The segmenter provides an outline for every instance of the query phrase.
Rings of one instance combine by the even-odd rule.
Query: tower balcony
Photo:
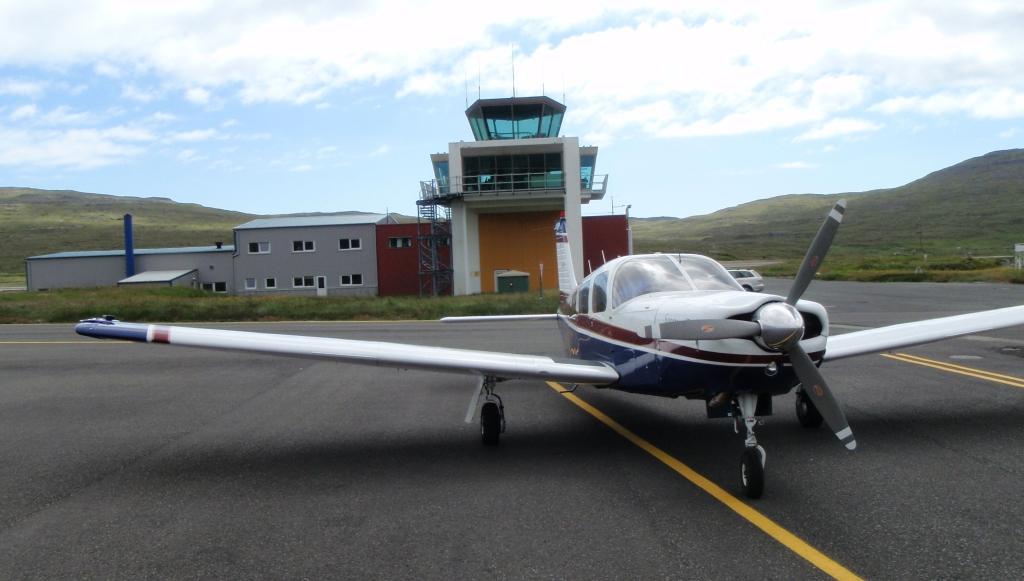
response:
[[[435,179],[420,182],[420,201],[446,204],[455,199],[480,200],[546,198],[560,198],[565,196],[565,176],[561,173],[513,173],[500,175],[456,176],[442,183]],[[580,177],[581,198],[583,202],[603,199],[607,188],[608,174]]]

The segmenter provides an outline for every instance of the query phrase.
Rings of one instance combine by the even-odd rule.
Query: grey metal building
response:
[[[387,223],[386,215],[355,212],[337,215],[259,219],[235,227],[234,289],[239,294],[278,293],[317,295],[376,295],[378,291],[376,225]]]
[[[63,252],[26,258],[26,285],[28,290],[33,291],[66,288],[80,288],[106,286],[113,286],[126,277],[125,250],[106,250],[102,251]],[[181,270],[196,270],[195,286],[215,292],[234,292],[233,259],[234,247],[229,245],[218,246],[145,249],[134,249],[135,272]]]

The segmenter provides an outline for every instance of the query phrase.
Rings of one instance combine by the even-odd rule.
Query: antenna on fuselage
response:
[[[607,262],[607,261],[604,250],[603,248],[601,251],[602,260],[602,264],[606,264]]]

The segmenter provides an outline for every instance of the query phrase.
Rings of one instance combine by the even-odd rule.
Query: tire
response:
[[[759,447],[751,447],[745,449],[741,457],[741,480],[743,491],[745,496],[752,499],[756,499],[762,496],[764,489],[764,466],[762,462],[762,455]]]
[[[817,428],[821,426],[823,422],[823,418],[819,411],[806,393],[801,388],[796,391],[795,408],[797,417],[801,425],[806,428]]]
[[[747,285],[743,285],[743,289],[748,292],[752,292],[753,290],[753,288],[751,286]]]
[[[480,418],[481,434],[483,444],[489,446],[494,446],[498,445],[501,428],[500,410],[496,402],[487,402],[482,406]]]

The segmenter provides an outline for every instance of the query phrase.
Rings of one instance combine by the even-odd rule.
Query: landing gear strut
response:
[[[737,422],[737,433],[739,420],[741,417],[746,429],[745,448],[741,456],[741,481],[744,494],[749,498],[761,498],[764,488],[764,468],[766,460],[766,454],[763,448],[758,445],[754,431],[757,421],[755,415],[757,407],[758,395],[746,393],[737,395],[735,399],[738,413]]]
[[[483,379],[481,389],[485,396],[485,402],[481,408],[480,419],[481,438],[484,445],[495,446],[499,444],[499,435],[505,431],[505,421],[503,403],[500,397],[493,391],[497,380],[492,376],[488,376]]]

